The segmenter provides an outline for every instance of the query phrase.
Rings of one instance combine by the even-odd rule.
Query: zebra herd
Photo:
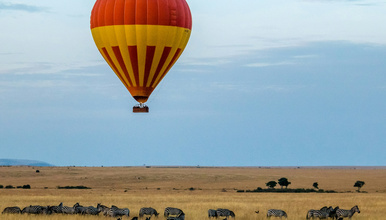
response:
[[[6,207],[1,214],[43,214],[48,215],[56,213],[67,214],[96,215],[101,213],[105,216],[114,217],[119,217],[125,216],[130,217],[130,210],[127,208],[119,208],[114,205],[110,207],[98,203],[96,207],[90,206],[83,206],[78,203],[75,204],[71,207],[65,206],[61,203],[57,206],[48,206],[32,205],[25,207],[22,209],[16,206],[10,207]],[[343,220],[343,218],[347,218],[351,219],[355,212],[361,213],[357,205],[356,205],[349,210],[340,209],[339,206],[333,208],[332,206],[328,207],[326,206],[316,210],[312,209],[307,212],[306,219],[326,219],[330,218],[332,219]],[[185,220],[185,214],[181,209],[170,207],[164,209],[164,217],[168,220]],[[225,217],[225,220],[229,217],[235,218],[235,213],[228,209],[217,208],[219,209],[208,209],[208,218],[214,218]],[[146,220],[150,220],[152,216],[158,217],[159,213],[152,207],[144,207],[139,210],[139,219],[145,217]],[[285,211],[277,209],[269,209],[267,212],[267,218],[276,217],[287,218],[287,214]],[[137,220],[138,217],[133,217],[132,220]],[[259,211],[255,212],[259,214]]]
[[[325,206],[320,209],[316,210],[312,209],[307,212],[306,219],[326,219],[330,218],[333,219],[342,220],[347,217],[347,218],[351,219],[355,212],[361,213],[357,205],[356,205],[349,210],[340,209],[339,206],[338,206],[334,208],[331,206],[329,207]],[[274,217],[278,217],[283,218],[281,217],[287,218],[287,215],[285,211],[276,209],[269,209],[267,213],[267,218]]]
[[[59,214],[69,214],[92,215],[99,215],[101,212],[104,216],[113,217],[119,217],[118,219],[122,219],[120,217],[125,216],[130,217],[130,210],[127,208],[118,208],[117,206],[113,205],[110,207],[98,203],[96,207],[90,206],[83,206],[78,203],[74,204],[72,207],[64,206],[62,202],[57,206],[48,206],[32,205],[22,208],[15,206],[11,207],[7,207],[3,210],[2,214],[37,214],[48,215],[56,213]],[[169,220],[185,220],[185,213],[180,209],[171,207],[167,207],[164,212],[164,216]],[[140,218],[146,217],[146,220],[150,220],[153,215],[157,217],[160,214],[154,208],[148,207],[144,207],[139,210],[139,219]],[[137,220],[138,217],[133,217],[132,220]]]
[[[16,206],[12,207],[7,207],[3,210],[2,214],[42,214],[48,215],[56,213],[63,214],[72,214],[93,215],[97,215],[101,212],[106,216],[116,217],[117,216],[129,216],[130,212],[128,208],[119,208],[116,206],[108,207],[97,203],[97,207],[89,206],[83,206],[78,203],[74,204],[72,207],[64,206],[62,202],[57,206],[44,206],[36,205],[32,206],[32,205],[26,207],[22,209]]]
[[[350,220],[355,213],[356,212],[360,213],[359,207],[356,204],[355,206],[350,209],[351,210],[340,209],[338,205],[334,208],[325,206],[323,207],[319,210],[314,210],[312,209],[307,212],[306,219],[315,219],[313,218],[325,219],[329,218],[341,220],[344,218],[348,217]]]

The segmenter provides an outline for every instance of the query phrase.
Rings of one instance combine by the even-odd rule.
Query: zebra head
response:
[[[356,205],[351,209],[353,212],[353,213],[357,212],[360,213],[359,207]]]

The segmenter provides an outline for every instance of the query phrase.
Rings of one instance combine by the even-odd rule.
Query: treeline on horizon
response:
[[[245,193],[243,192],[250,193],[273,193],[271,192],[278,193],[337,193],[339,192],[333,190],[329,190],[317,189],[319,190],[311,189],[298,188],[296,189],[287,189],[289,188],[283,189],[270,189],[272,188],[264,189],[260,187],[257,188],[253,190],[237,190],[238,193]]]

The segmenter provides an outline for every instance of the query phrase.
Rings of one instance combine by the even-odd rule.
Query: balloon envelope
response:
[[[91,30],[96,46],[106,61],[122,82],[134,98],[140,103],[145,103],[153,91],[181,55],[187,44],[190,37],[192,26],[192,19],[190,10],[186,0],[97,0],[93,8],[91,15]]]

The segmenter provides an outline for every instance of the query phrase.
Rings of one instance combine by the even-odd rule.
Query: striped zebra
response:
[[[21,213],[24,214],[24,213],[31,214],[52,214],[52,211],[50,206],[42,206],[38,205],[34,206],[30,205],[31,206],[28,206],[24,208],[23,209]]]
[[[220,209],[220,208],[216,210],[217,217],[221,217],[220,216],[228,218],[230,216],[234,218],[235,218],[235,213],[232,211],[228,209]]]
[[[332,206],[328,207],[324,206],[326,207],[323,207],[319,210],[314,210],[312,209],[308,211],[306,218],[307,219],[313,218],[326,219],[330,217],[330,212],[334,210],[333,209]]]
[[[19,207],[15,206],[13,207],[7,207],[3,210],[2,214],[21,214],[21,209]]]
[[[315,219],[313,218],[325,219],[329,218],[330,214],[329,212],[321,210],[309,210],[307,214],[306,219],[312,219],[310,218]]]
[[[63,206],[62,207],[62,213],[65,214],[76,214],[76,208],[80,206],[79,203],[75,203],[73,207]]]
[[[23,208],[21,213],[24,214],[24,213],[31,214],[41,214],[42,212],[42,207],[40,206],[30,206],[32,205],[28,206],[24,208]]]
[[[107,216],[110,209],[110,208],[104,205],[102,205],[99,203],[98,202],[97,209],[101,211],[104,216]]]
[[[62,204],[62,202],[57,206],[51,206],[51,209],[53,213],[62,213],[63,202]]]
[[[95,215],[99,215],[99,214],[101,211],[96,208],[92,206],[88,206],[90,207],[85,207],[84,212],[84,213],[81,214]]]
[[[219,217],[217,215],[217,211],[213,209],[209,209],[208,212],[208,217],[211,218],[211,217],[215,218]]]
[[[349,217],[347,218],[351,219],[355,212],[361,213],[360,212],[359,208],[356,204],[355,206],[350,209],[351,210],[337,209],[336,212],[336,216],[337,220],[338,218],[342,218]]]
[[[283,218],[281,217],[287,218],[287,215],[285,211],[276,209],[269,209],[267,213],[267,218],[269,218],[273,216],[274,217],[278,217]]]
[[[109,210],[108,210],[106,215],[112,217],[128,216],[129,217],[130,212],[128,208],[125,208],[121,209],[116,206],[113,205]]]
[[[179,216],[185,213],[180,209],[171,207],[167,207],[166,209],[165,207],[164,213],[164,217],[169,217],[169,215],[172,215]]]
[[[158,216],[159,214],[154,208],[150,207],[142,207],[139,212],[139,217],[143,217],[145,215],[150,215],[151,218],[153,215]]]

